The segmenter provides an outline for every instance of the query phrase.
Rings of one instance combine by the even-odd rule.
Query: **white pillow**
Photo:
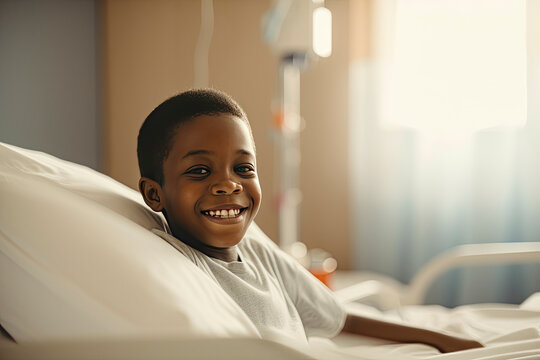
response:
[[[105,175],[84,166],[69,162],[41,152],[24,149],[10,145],[0,143],[0,171],[4,175],[33,179],[43,182],[49,183],[102,205],[148,229],[157,228],[165,229],[166,223],[162,215],[153,212],[147,207],[139,193]]]
[[[205,274],[162,239],[151,233],[148,229],[165,227],[164,219],[147,208],[138,193],[106,176],[85,167],[64,161],[45,154],[0,143],[0,323],[18,342],[110,337],[179,335],[184,336],[260,336],[253,324],[233,300]],[[252,231],[261,232],[256,226]]]

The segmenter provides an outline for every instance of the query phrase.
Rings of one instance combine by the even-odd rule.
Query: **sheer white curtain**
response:
[[[540,241],[540,91],[540,2],[532,0],[438,0],[374,0],[372,54],[370,58],[352,62],[350,66],[352,185],[356,267],[384,273],[405,282],[433,256],[452,246],[469,243]],[[486,267],[453,271],[441,278],[428,295],[428,301],[449,306],[487,301],[520,302],[533,291],[540,291],[540,266],[528,266]]]

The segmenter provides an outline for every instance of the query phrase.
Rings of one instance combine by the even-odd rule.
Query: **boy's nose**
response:
[[[232,194],[239,193],[243,191],[243,188],[241,184],[233,181],[231,180],[224,180],[217,183],[213,184],[211,188],[212,194],[215,195],[227,195]]]

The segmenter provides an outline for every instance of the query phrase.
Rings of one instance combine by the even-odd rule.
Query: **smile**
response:
[[[211,210],[202,211],[203,214],[207,216],[214,217],[212,218],[226,219],[239,217],[241,213],[242,213],[248,208],[237,208],[233,209]]]

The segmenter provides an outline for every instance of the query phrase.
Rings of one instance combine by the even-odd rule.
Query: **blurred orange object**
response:
[[[327,287],[332,288],[332,281],[333,275],[337,267],[337,261],[327,251],[317,248],[308,251],[307,258],[308,258],[307,265],[308,270],[317,278],[327,286]]]
[[[318,279],[329,288],[332,289],[333,287],[333,279],[334,271],[326,271],[322,269],[310,269],[309,271]]]

